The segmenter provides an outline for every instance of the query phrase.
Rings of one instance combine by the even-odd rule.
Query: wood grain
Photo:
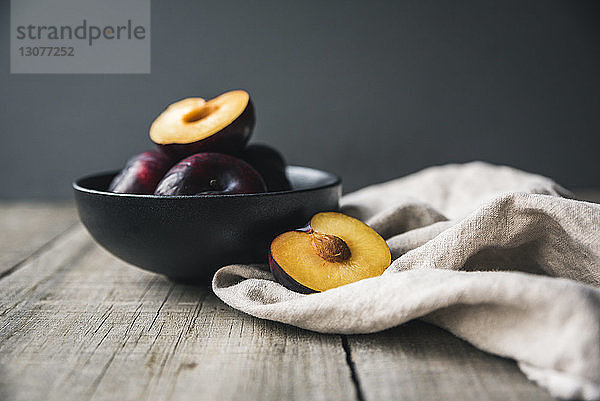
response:
[[[94,245],[81,227],[77,227],[28,261],[18,270],[0,280],[0,386],[5,396],[12,400],[175,400],[202,399],[355,400],[356,395],[340,336],[316,334],[292,327],[249,317],[226,306],[212,294],[209,288],[175,284],[160,276],[145,272],[122,263]]]
[[[552,400],[553,398],[544,390],[528,380],[518,369],[515,362],[485,353],[441,329],[420,321],[413,321],[398,327],[371,335],[348,336],[348,342],[351,358],[364,400],[462,400],[467,401],[496,400],[500,401],[537,400]]]
[[[50,204],[46,203],[22,202],[0,202],[0,277],[5,274],[58,235],[62,233],[76,222],[76,212],[74,206],[69,203]]]
[[[72,205],[0,204],[0,324],[0,400],[187,400],[191,399],[364,400],[394,399],[411,400],[493,400],[552,399],[547,392],[527,380],[513,361],[486,354],[439,328],[417,321],[377,334],[358,336],[323,335],[247,316],[226,306],[206,287],[175,284],[160,276],[145,272],[123,263],[95,245],[83,228],[76,223]],[[588,191],[579,198],[600,201],[599,191]]]

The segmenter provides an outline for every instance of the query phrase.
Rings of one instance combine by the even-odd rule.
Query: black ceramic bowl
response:
[[[270,243],[274,237],[283,232],[303,226],[315,214],[321,211],[334,211],[338,209],[341,190],[341,181],[336,175],[319,170],[289,165],[286,172],[293,187],[291,191],[233,195],[164,196],[120,194],[108,192],[107,188],[116,172],[90,176],[79,179],[73,185],[77,207],[81,221],[96,241],[111,253],[123,260],[141,268],[165,275],[173,279],[188,281],[204,281],[211,278],[216,270],[225,265],[235,263],[266,263]]]

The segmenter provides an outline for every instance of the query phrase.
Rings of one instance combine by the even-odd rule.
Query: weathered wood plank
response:
[[[357,399],[339,337],[314,334],[288,326],[254,319],[226,307],[206,288],[174,284],[161,277],[127,266],[94,245],[80,225],[55,238],[76,220],[72,206],[0,204],[0,228],[6,233],[0,242],[0,274],[18,263],[20,268],[0,280],[0,399],[30,400],[179,399]],[[481,352],[441,329],[419,322],[413,322],[394,329],[370,336],[349,336],[347,344],[358,384],[364,399],[459,399],[470,400],[552,399],[545,391],[528,381],[518,370],[514,362]],[[575,193],[581,199],[600,201],[600,192]]]
[[[549,400],[553,399],[546,391],[528,380],[520,371],[514,361],[498,357],[482,352],[444,330],[420,321],[414,321],[402,326],[377,334],[361,336],[348,336],[348,345],[357,379],[364,400],[397,399],[407,400],[450,399],[473,400],[520,400],[524,399]],[[575,192],[575,198],[600,203],[600,190],[581,190]]]
[[[340,337],[316,334],[285,325],[255,319],[231,309],[215,297],[207,287],[184,286],[124,264],[93,244],[81,227],[77,227],[0,281],[0,393],[12,400],[105,400],[269,399],[354,400],[356,395]]]
[[[22,202],[0,202],[0,277],[58,235],[74,224],[76,220],[76,212],[74,206],[69,203],[50,204],[46,203]]]
[[[444,330],[420,321],[413,321],[396,328],[372,335],[348,336],[348,342],[350,353],[363,396],[365,400],[399,399],[404,400],[459,400],[472,401],[495,400],[501,401],[520,400],[552,400],[553,398],[544,390],[528,380],[518,369],[514,361],[494,356],[480,351]]]

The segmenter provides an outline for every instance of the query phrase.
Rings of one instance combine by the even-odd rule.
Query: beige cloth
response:
[[[510,168],[475,162],[470,164],[435,167],[387,183],[371,186],[342,198],[342,211],[368,223],[386,239],[393,255],[393,262],[383,275],[320,293],[304,295],[290,291],[275,282],[265,266],[230,265],[218,270],[213,281],[213,291],[226,303],[253,316],[273,320],[324,333],[368,333],[383,330],[417,318],[439,325],[483,350],[515,359],[524,373],[559,398],[600,399],[600,227],[600,205],[565,198],[569,193],[549,179]]]

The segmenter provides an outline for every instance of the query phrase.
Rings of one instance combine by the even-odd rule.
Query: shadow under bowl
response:
[[[286,172],[293,189],[289,191],[231,195],[160,196],[110,193],[106,189],[117,172],[92,175],[77,180],[73,185],[76,203],[80,219],[93,238],[103,247],[118,258],[143,269],[162,274],[179,281],[202,282],[210,280],[217,269],[228,264],[241,263],[267,263],[269,245],[273,238],[283,232],[304,226],[314,214],[323,211],[338,211],[341,192],[341,180],[334,174],[306,167],[288,166]]]

